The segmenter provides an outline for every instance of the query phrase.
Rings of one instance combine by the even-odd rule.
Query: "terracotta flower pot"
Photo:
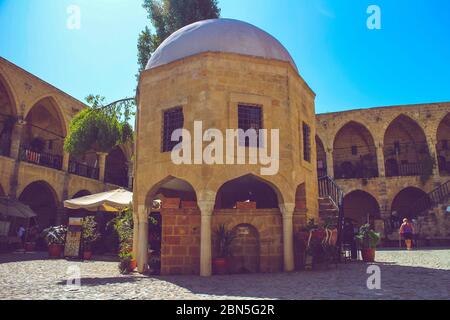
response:
[[[88,250],[87,250],[83,252],[83,259],[86,260],[91,260],[92,256],[92,251]]]
[[[50,244],[48,247],[48,253],[50,258],[60,258],[62,254],[64,246],[65,245],[55,244]]]
[[[321,229],[317,230],[314,230],[312,233],[312,239],[317,240],[324,240],[326,236],[326,234],[325,230]]]
[[[214,258],[212,263],[214,264],[212,265],[214,274],[221,275],[227,274],[228,272],[228,259],[226,258]]]
[[[35,247],[36,243],[34,242],[25,242],[24,246],[24,250],[27,252],[31,252],[35,250]]]
[[[130,272],[134,271],[137,267],[137,261],[134,259],[133,258],[130,262]]]
[[[364,262],[373,262],[375,261],[375,257],[376,249],[372,248],[362,248],[361,251],[362,258]]]

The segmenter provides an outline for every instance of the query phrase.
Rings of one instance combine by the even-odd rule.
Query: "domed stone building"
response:
[[[300,75],[294,61],[286,49],[272,36],[248,23],[229,19],[216,19],[198,22],[180,29],[165,40],[152,56],[140,78],[138,100],[137,135],[135,146],[134,202],[135,226],[134,246],[140,272],[144,271],[149,260],[160,254],[161,274],[191,274],[212,275],[212,260],[219,255],[214,239],[214,231],[222,224],[236,232],[231,268],[233,272],[271,272],[295,270],[295,262],[293,233],[311,218],[318,218],[318,194],[315,141],[315,95]],[[228,138],[227,129],[237,133],[215,150],[215,160],[210,162],[198,158],[213,139],[201,136],[208,129],[214,129]],[[263,174],[262,168],[270,165],[245,161],[252,152],[266,151],[268,155],[275,154],[279,147],[279,160],[273,173]],[[175,164],[172,158],[172,151],[177,150],[178,141],[171,141],[172,132],[182,128],[192,136],[182,135],[183,155],[192,155],[192,163]],[[156,239],[149,229],[149,215],[159,222],[161,239]],[[235,130],[255,129],[258,134],[256,144]],[[161,208],[155,206],[155,200],[160,200]],[[267,136],[261,133],[260,129],[267,129]],[[279,140],[271,134],[277,130]],[[195,144],[200,135],[201,144]],[[149,240],[152,251],[149,256]],[[222,150],[224,158],[218,157]]]

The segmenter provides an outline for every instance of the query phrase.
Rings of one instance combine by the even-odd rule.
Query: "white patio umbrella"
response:
[[[4,215],[12,217],[28,219],[31,218],[36,217],[37,215],[30,207],[16,200],[11,199],[4,197],[0,197],[0,213]]]
[[[64,201],[64,207],[71,209],[83,209],[91,211],[97,211],[118,212],[132,205],[132,201],[133,193],[128,191],[124,189],[117,189],[109,191]]]

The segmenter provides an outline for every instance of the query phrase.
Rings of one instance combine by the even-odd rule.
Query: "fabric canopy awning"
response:
[[[16,200],[11,199],[4,197],[0,197],[0,213],[4,215],[13,217],[22,218],[28,219],[37,216],[35,212],[28,206]]]
[[[83,209],[91,211],[99,211],[116,212],[128,207],[132,206],[132,201],[133,193],[123,189],[114,190],[73,199],[64,201],[64,207],[71,209]]]

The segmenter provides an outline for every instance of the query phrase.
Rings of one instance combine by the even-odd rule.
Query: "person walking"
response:
[[[412,242],[414,233],[414,228],[407,218],[405,218],[403,219],[403,223],[400,227],[399,233],[401,238],[405,241],[406,246],[407,250],[411,250],[412,246]]]

